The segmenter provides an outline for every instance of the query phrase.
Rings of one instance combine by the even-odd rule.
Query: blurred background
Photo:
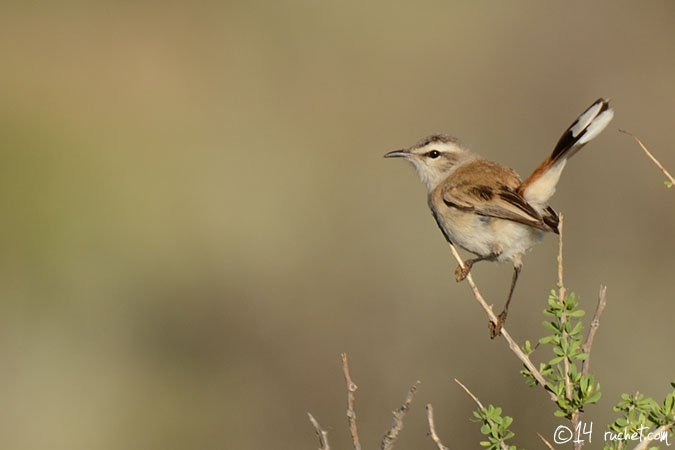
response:
[[[497,404],[513,417],[517,446],[543,448],[536,431],[550,440],[561,420],[553,418],[554,406],[541,390],[528,388],[519,374],[521,366],[502,340],[489,341],[486,319],[466,285],[454,282],[454,261],[427,208],[424,188],[406,162],[382,159],[384,152],[411,145],[433,131],[454,134],[483,156],[509,165],[525,177],[547,156],[566,127],[599,96],[611,97],[617,115],[607,130],[569,163],[551,205],[565,214],[565,271],[567,288],[576,292],[591,315],[601,282],[608,285],[608,305],[594,345],[592,368],[603,389],[601,404],[587,408],[584,420],[593,422],[593,447],[599,446],[621,392],[639,391],[661,401],[673,377],[673,230],[675,193],[663,187],[664,177],[620,127],[638,135],[667,168],[675,171],[675,27],[675,4],[667,1],[534,2],[530,1],[315,2],[300,0],[235,2],[3,2],[0,6],[0,182],[3,211],[0,298],[0,447],[10,449],[181,449],[316,448],[319,444],[306,415],[310,410],[328,432],[333,448],[350,448],[339,352],[348,352],[357,391],[358,423],[364,448],[376,448],[411,383],[423,381],[396,448],[434,448],[427,435],[424,404],[434,403],[438,433],[450,448],[476,448],[481,435],[471,416],[474,404],[451,380],[458,377],[485,403]],[[520,343],[544,336],[541,312],[556,281],[557,238],[549,235],[526,259],[509,317],[509,330]],[[512,274],[508,265],[479,264],[472,273],[487,300],[501,309]],[[535,352],[535,361],[549,360],[548,353]]]

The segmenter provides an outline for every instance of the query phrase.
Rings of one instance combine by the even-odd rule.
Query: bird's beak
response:
[[[408,157],[410,156],[410,152],[406,149],[402,149],[400,150],[392,151],[384,155],[385,158],[400,157]]]

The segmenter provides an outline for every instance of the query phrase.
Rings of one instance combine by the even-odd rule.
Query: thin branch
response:
[[[641,140],[634,135],[624,130],[619,129],[619,131],[630,136],[634,138],[637,143],[638,143],[645,153],[652,161],[666,176],[670,180],[671,185],[675,184],[675,180],[673,177],[664,167],[648,150],[641,141]]]
[[[563,272],[563,232],[564,218],[562,212],[559,216],[559,223],[558,227],[559,237],[558,254],[557,258],[558,266],[558,284],[559,292],[558,296],[561,303],[565,306],[566,300],[566,289],[564,285]],[[569,360],[566,356],[563,360],[563,374],[565,382],[565,390],[567,401],[572,401],[572,383],[569,374]],[[565,308],[563,308],[561,314],[562,338],[566,341],[568,341],[568,333],[566,332],[564,327],[567,321],[567,317]],[[578,417],[575,413],[572,418],[573,430],[575,425],[576,427],[575,418],[578,422]]]
[[[606,304],[606,293],[607,287],[602,285],[601,285],[599,294],[597,307],[591,322],[588,335],[584,343],[581,347],[582,351],[587,354],[587,358],[582,361],[582,375],[588,376],[590,369],[590,356],[594,338],[600,323],[600,319],[605,308]]]
[[[343,365],[343,370],[347,388],[347,402],[348,406],[347,413],[348,422],[353,444],[355,450],[361,450],[361,446],[356,423],[356,415],[354,406],[355,404],[355,393],[358,387],[352,380],[350,374],[346,352],[341,354]]]
[[[449,448],[442,443],[436,432],[435,427],[433,416],[433,409],[431,404],[427,404],[426,407],[427,415],[427,419],[429,427],[429,434],[439,450],[449,450]]]
[[[319,438],[320,444],[319,450],[330,450],[330,446],[327,439],[327,432],[321,428],[318,422],[312,415],[311,413],[308,413],[309,419],[315,429],[316,433]]]
[[[555,450],[554,448],[541,434],[537,433],[537,434],[547,447],[548,448],[551,450]]]
[[[455,379],[453,380],[471,397],[481,410],[482,410],[486,409],[484,407],[477,397],[464,385],[459,381],[459,380]],[[509,446],[503,441],[500,442],[502,450],[508,450]],[[492,420],[488,420],[491,425],[494,425],[494,422]]]
[[[558,265],[558,276],[559,298],[563,303],[566,296],[566,288],[564,287],[563,272],[563,236],[564,216],[560,212],[559,217],[558,232],[559,236],[558,251],[557,261]]]
[[[667,432],[672,428],[673,424],[674,423],[670,423],[662,426],[652,433],[653,436],[658,436],[662,433]],[[633,450],[643,450],[647,449],[652,440],[645,439],[640,442]]]
[[[480,409],[484,409],[484,407],[478,398],[463,384],[457,379],[455,377],[454,381],[468,394],[477,405]]]
[[[501,334],[507,342],[511,350],[523,363],[532,374],[536,380],[549,394],[551,399],[555,402],[557,401],[556,395],[548,389],[546,381],[527,355],[522,351],[520,347],[510,335],[504,327],[502,327]],[[471,272],[466,278],[466,279],[477,301],[487,314],[490,321],[497,323],[498,319],[491,308],[486,302],[480,293],[472,278]],[[449,243],[453,255],[461,267],[465,267],[464,263],[456,248],[452,243]]]
[[[393,422],[391,427],[384,435],[381,445],[381,450],[391,450],[393,447],[403,427],[403,420],[407,412],[414,397],[416,391],[421,382],[418,379],[412,386],[408,392],[402,405],[397,410],[393,411]]]
[[[564,284],[563,255],[563,239],[564,217],[562,213],[559,216],[559,222],[558,227],[559,237],[558,254],[557,258],[558,266],[558,286],[559,290],[558,297],[563,306],[560,317],[562,333],[562,339],[569,344],[569,336],[565,328],[567,321],[566,307],[565,306],[567,297],[566,296],[567,292]],[[573,402],[573,384],[570,375],[570,359],[566,356],[563,360],[563,375],[565,383],[565,397],[569,402]],[[577,429],[580,419],[580,412],[576,411],[571,418],[572,429]],[[574,441],[573,448],[577,450],[581,449],[583,442],[579,441]]]

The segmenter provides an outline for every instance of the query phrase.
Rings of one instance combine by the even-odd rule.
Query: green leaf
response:
[[[568,402],[565,398],[565,388],[566,384],[564,380],[561,379],[558,384],[557,387],[557,394],[559,399],[559,403],[562,403],[561,402],[565,404]]]
[[[545,321],[543,321],[542,324],[543,327],[552,331],[557,332],[559,331],[558,325],[553,322]]]
[[[564,340],[561,340],[560,345],[561,349],[565,355],[567,354],[569,349],[569,345],[568,341]],[[555,348],[554,351],[555,353]]]
[[[664,183],[667,187],[667,188],[671,188],[673,185],[673,183],[671,181],[667,180],[665,180]]]
[[[575,359],[580,361],[588,359],[589,355],[586,353],[580,353],[575,355]]]
[[[597,391],[591,395],[587,398],[585,403],[594,404],[592,403],[597,403],[601,396],[601,392],[599,391]]]
[[[671,395],[666,396],[666,398],[664,402],[664,405],[666,413],[668,413],[673,410],[673,406],[675,402],[675,395],[669,394]]]
[[[643,410],[654,409],[658,407],[658,404],[650,397],[638,402],[638,407]]]
[[[542,344],[547,344],[551,343],[555,340],[555,336],[551,335],[539,339],[539,343]]]
[[[661,418],[657,412],[653,411],[648,414],[648,417],[650,421],[658,426],[662,424],[662,422]]]
[[[583,325],[582,322],[579,321],[575,326],[570,332],[571,335],[575,335],[580,333],[583,329]]]
[[[553,365],[560,363],[565,357],[563,356],[559,356],[561,357],[557,357],[551,360],[550,359],[550,364]]]
[[[503,419],[503,428],[505,429],[509,427],[512,423],[513,422],[513,418],[509,416],[505,416]]]

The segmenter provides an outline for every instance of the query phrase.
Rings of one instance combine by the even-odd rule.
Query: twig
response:
[[[541,434],[537,433],[537,434],[547,447],[551,450],[555,450],[554,448]]]
[[[564,287],[563,274],[563,236],[564,216],[560,212],[559,217],[558,231],[559,237],[557,262],[558,264],[558,276],[559,298],[563,303],[566,296],[566,288]]]
[[[427,419],[429,427],[429,434],[439,450],[449,450],[449,448],[442,443],[436,432],[435,427],[433,416],[433,409],[431,404],[427,404],[426,407],[427,415]]]
[[[358,434],[356,422],[356,415],[354,406],[355,402],[355,393],[358,387],[352,380],[350,374],[346,352],[341,354],[343,365],[343,370],[347,388],[347,402],[348,406],[347,413],[348,422],[353,444],[355,450],[361,450],[361,446]]]
[[[412,386],[408,392],[402,405],[397,410],[393,411],[393,422],[391,427],[384,435],[381,445],[381,450],[391,450],[394,446],[395,442],[403,427],[403,420],[409,408],[417,389],[421,382],[418,379]]]
[[[662,426],[652,433],[653,436],[657,436],[664,432],[668,432],[673,425],[674,424],[670,423]],[[644,439],[632,450],[643,450],[647,449],[647,448],[651,442],[652,441],[648,439]]]
[[[558,284],[559,292],[558,296],[561,303],[565,306],[566,300],[566,289],[564,285],[563,274],[563,232],[564,218],[562,212],[559,216],[559,223],[558,227],[559,237],[558,254],[557,258],[558,266]],[[563,374],[565,382],[565,387],[566,397],[568,401],[572,401],[572,383],[569,374],[569,361],[566,356],[563,360]],[[568,335],[564,327],[567,321],[567,316],[564,306],[561,313],[562,337],[565,341],[568,341]],[[573,415],[572,420],[573,426],[576,426]]]
[[[523,363],[532,374],[536,380],[549,394],[551,399],[557,403],[557,398],[555,394],[550,391],[545,380],[541,374],[536,368],[528,356],[522,351],[520,347],[509,334],[506,329],[502,326],[501,334],[507,342],[511,350]],[[497,323],[498,319],[490,307],[483,298],[472,278],[471,272],[466,278],[475,298],[484,310],[493,323]],[[450,243],[450,247],[453,255],[461,267],[465,267],[464,263],[456,248]]]
[[[670,181],[671,185],[675,184],[675,180],[673,177],[664,167],[648,150],[641,141],[641,140],[634,135],[624,130],[620,129],[619,131],[630,136],[634,138],[637,143],[638,143],[645,153],[652,161],[666,176]]]
[[[330,450],[330,446],[327,439],[327,432],[321,428],[321,427],[314,417],[313,417],[311,413],[308,413],[309,419],[313,426],[319,438],[320,446],[319,450]]]
[[[484,407],[477,397],[464,385],[459,381],[459,380],[455,379],[453,380],[471,397],[481,410],[482,410],[486,409]],[[509,446],[504,442],[502,440],[501,445],[502,450],[508,450]],[[494,425],[493,421],[489,419],[490,425]]]
[[[584,343],[581,347],[582,351],[587,355],[586,359],[582,361],[582,375],[588,376],[590,369],[590,356],[594,338],[600,323],[600,319],[606,305],[606,291],[608,287],[601,285],[599,294],[597,307],[590,325],[589,331],[586,339]]]
[[[558,254],[557,258],[558,266],[558,286],[559,290],[558,297],[563,306],[560,317],[562,333],[562,339],[569,343],[569,336],[565,329],[565,325],[567,321],[566,306],[566,289],[564,285],[563,254],[563,239],[564,217],[562,213],[559,216],[559,222],[558,227],[559,237]],[[570,362],[567,356],[563,360],[563,375],[565,382],[565,397],[571,403],[573,399],[573,390],[572,381],[570,377]],[[580,419],[580,412],[576,411],[570,419],[572,424],[572,429],[576,429]],[[574,441],[573,448],[576,450],[581,449],[583,442]]]
[[[484,409],[484,407],[478,398],[463,384],[457,379],[455,377],[454,381],[461,387],[462,387],[465,392],[470,396],[480,409]]]

